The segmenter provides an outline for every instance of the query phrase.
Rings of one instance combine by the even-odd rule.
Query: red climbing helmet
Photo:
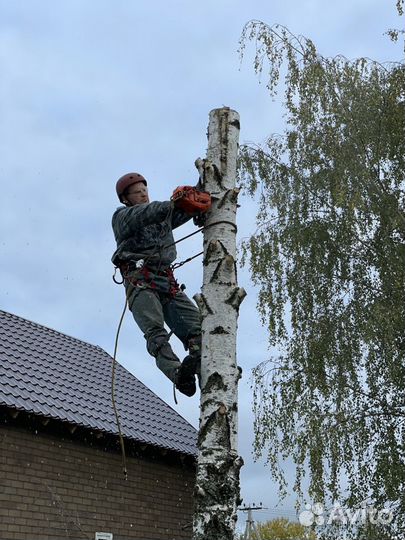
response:
[[[143,182],[147,187],[147,182],[145,178],[141,174],[134,172],[128,173],[119,178],[116,184],[116,191],[119,199],[122,203],[122,197],[126,189],[131,185],[139,182]]]

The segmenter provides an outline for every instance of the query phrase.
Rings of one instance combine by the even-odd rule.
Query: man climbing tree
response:
[[[171,201],[149,202],[147,180],[138,173],[128,173],[117,180],[116,189],[119,200],[124,204],[115,211],[112,220],[112,227],[118,247],[112,258],[114,265],[120,269],[124,282],[129,307],[137,324],[144,334],[148,352],[155,357],[157,366],[175,385],[178,390],[189,397],[196,392],[195,375],[200,373],[201,348],[201,326],[199,310],[180,288],[173,274],[172,264],[177,256],[172,230],[187,222],[193,217],[200,218],[210,207],[210,196],[188,185],[175,190]],[[164,326],[165,322],[189,352],[182,364],[169,343],[169,335]]]
[[[172,380],[180,391],[189,396],[195,394],[195,375],[198,375],[202,391],[198,445],[199,451],[196,482],[193,533],[193,540],[234,540],[236,513],[240,499],[239,472],[243,462],[237,451],[237,386],[241,373],[236,363],[236,332],[239,307],[246,293],[237,286],[236,259],[236,215],[238,191],[235,185],[239,130],[239,114],[225,107],[210,112],[207,159],[195,161],[201,177],[197,189],[186,186],[176,189],[170,201],[149,203],[146,178],[137,173],[128,173],[117,181],[117,194],[124,206],[117,209],[112,221],[117,247],[112,259],[123,275],[129,306],[137,323],[145,335],[148,350],[156,359],[158,367]],[[179,289],[170,267],[176,256],[172,230],[189,220],[193,215],[198,224],[204,223],[204,271],[202,293],[195,296],[200,312]],[[168,334],[164,328],[164,321],[181,340],[190,353],[181,363],[170,347]],[[201,366],[201,355],[205,359]]]

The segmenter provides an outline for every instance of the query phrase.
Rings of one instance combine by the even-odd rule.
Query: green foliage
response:
[[[310,477],[310,495],[316,500],[341,498],[339,479],[344,472],[348,481],[346,504],[355,505],[368,496],[378,506],[392,500],[400,517],[405,511],[405,448],[404,444],[405,388],[405,71],[403,63],[380,64],[363,58],[351,62],[340,56],[331,59],[320,56],[311,40],[294,36],[285,28],[253,21],[244,28],[241,40],[241,55],[248,41],[256,43],[255,69],[258,74],[268,70],[268,88],[272,96],[276,96],[283,82],[286,129],[282,135],[271,135],[264,144],[242,146],[240,158],[240,184],[249,194],[258,196],[257,230],[243,245],[243,263],[249,263],[254,283],[259,287],[258,308],[262,321],[269,329],[269,344],[279,350],[279,355],[259,365],[254,372],[255,452],[257,456],[265,454],[283,493],[285,486],[280,458],[292,457],[296,465],[295,489],[300,495],[303,473],[308,468]]]
[[[368,523],[358,528],[354,536],[355,540],[400,540],[401,536],[399,535],[391,534],[389,530],[385,527],[380,525],[375,525]]]
[[[295,522],[291,522],[287,519],[283,518],[278,518],[266,522],[257,524],[258,536],[254,534],[252,540],[316,540],[316,534],[299,523]]]

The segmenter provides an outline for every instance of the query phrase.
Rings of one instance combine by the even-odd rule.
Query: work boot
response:
[[[189,397],[193,396],[196,392],[195,375],[195,368],[194,361],[191,356],[187,356],[176,371],[175,381],[175,385],[178,390],[185,395]]]
[[[192,370],[195,376],[196,374],[198,379],[198,380],[200,388],[201,388],[201,383],[200,385],[201,377],[201,357],[199,356],[195,356],[191,354],[189,354],[184,358],[183,362],[184,364],[185,361],[190,368],[190,372]]]
[[[201,388],[201,335],[196,335],[198,336],[193,336],[189,339],[187,343],[187,347],[189,351],[189,355],[185,358],[183,362],[186,361],[193,366],[194,374],[197,375],[200,388]]]

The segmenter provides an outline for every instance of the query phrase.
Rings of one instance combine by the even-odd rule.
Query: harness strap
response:
[[[189,238],[202,231],[209,227],[223,223],[233,226],[235,233],[237,232],[237,228],[236,224],[226,220],[222,220],[206,225],[191,233],[168,245],[164,246],[164,249],[172,246],[184,240]],[[113,281],[118,284],[122,284],[126,278],[123,272],[129,272],[131,267],[130,263],[124,263],[116,265],[113,277]],[[203,251],[197,254],[171,266],[171,269],[174,270],[182,266],[188,262],[199,256],[203,254]],[[115,277],[117,269],[120,269],[123,279],[121,282],[117,281]],[[146,266],[145,264],[140,270]]]
[[[124,263],[119,266],[124,281],[128,281],[131,285],[136,286],[147,284],[151,289],[159,289],[158,278],[164,278],[168,283],[168,289],[167,294],[172,298],[174,298],[181,288],[174,275],[172,267],[166,268],[165,270],[155,271],[144,264],[141,268],[136,268],[138,275],[132,276],[127,274],[134,268],[130,263]],[[164,288],[162,292],[166,292]]]

